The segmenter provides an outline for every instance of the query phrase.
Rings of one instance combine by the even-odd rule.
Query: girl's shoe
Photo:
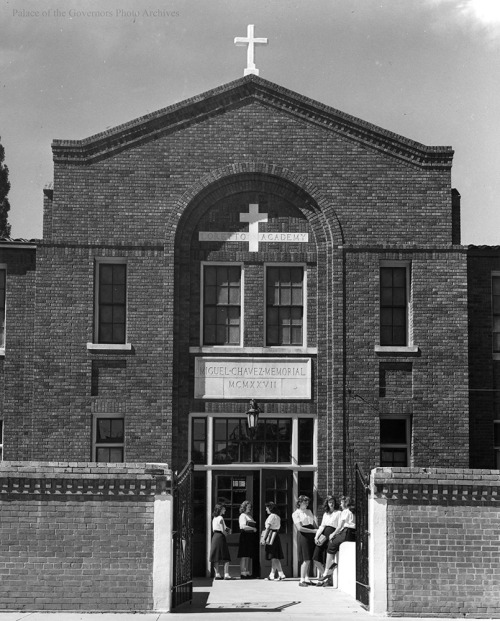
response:
[[[232,578],[230,574],[225,574],[224,576],[224,580],[232,580]]]
[[[286,577],[284,573],[279,573],[278,580],[285,580]]]
[[[271,575],[267,577],[266,580],[270,581],[274,581],[275,579],[273,575]]]

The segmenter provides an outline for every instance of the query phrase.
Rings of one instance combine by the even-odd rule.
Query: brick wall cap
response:
[[[128,477],[150,479],[152,474],[166,476],[171,478],[172,473],[167,464],[147,463],[105,463],[99,464],[92,462],[36,462],[14,461],[2,461],[0,465],[0,477],[8,476],[22,478],[75,478],[75,475],[82,475],[86,478],[92,479],[97,478],[105,478]]]

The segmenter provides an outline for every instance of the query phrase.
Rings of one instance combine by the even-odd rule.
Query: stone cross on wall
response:
[[[259,222],[268,222],[268,213],[259,213],[259,204],[249,204],[249,213],[240,213],[240,222],[249,222],[249,252],[258,252],[259,236]]]
[[[244,222],[249,224],[249,228],[248,232],[243,232],[235,231],[231,232],[199,231],[199,241],[244,242],[248,243],[250,252],[259,252],[259,242],[275,242],[286,243],[299,242],[303,243],[308,242],[308,233],[302,232],[259,232],[259,223],[268,223],[268,213],[259,213],[259,205],[250,203],[248,213],[239,213],[240,222]]]
[[[247,37],[235,37],[234,41],[235,45],[239,46],[248,45],[247,52],[247,67],[244,71],[244,76],[250,74],[259,75],[259,71],[256,67],[254,61],[254,48],[256,44],[268,44],[268,38],[254,38],[254,25],[247,25]]]

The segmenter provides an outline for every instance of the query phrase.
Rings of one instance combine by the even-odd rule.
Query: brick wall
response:
[[[498,596],[498,585],[500,581],[500,541],[498,535],[500,531],[500,509],[498,502],[500,487],[500,471],[486,470],[436,469],[398,469],[380,468],[373,471],[372,482],[375,499],[386,502],[387,570],[387,612],[394,616],[429,616],[452,617],[467,616],[479,618],[499,617],[500,613],[500,600]]]
[[[1,581],[0,610],[130,610],[145,611],[154,609],[153,585],[154,543],[154,506],[156,495],[165,493],[169,471],[143,464],[89,466],[81,463],[2,462],[0,466],[0,575]]]

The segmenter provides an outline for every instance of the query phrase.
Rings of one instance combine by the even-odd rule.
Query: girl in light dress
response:
[[[329,537],[336,529],[339,523],[341,513],[338,507],[338,501],[333,495],[327,496],[323,505],[324,512],[321,524],[315,535],[315,547],[313,555],[313,560],[318,572],[317,576],[322,576],[324,572],[324,567],[327,548],[329,541]]]
[[[210,556],[209,560],[213,565],[215,577],[216,581],[222,579],[219,569],[219,564],[224,563],[224,579],[229,580],[231,579],[229,572],[230,553],[228,548],[226,536],[232,532],[227,528],[223,518],[226,509],[223,504],[216,504],[212,516],[212,528],[213,532],[211,544]]]
[[[341,544],[345,541],[355,541],[355,519],[351,509],[352,505],[350,496],[341,496],[341,514],[339,519],[339,523],[335,531],[330,535],[328,544],[326,561],[323,575],[318,581],[318,586],[324,586],[328,581],[329,576],[333,573],[333,570],[336,565],[334,561],[335,556],[339,549]]]
[[[299,562],[301,562],[299,587],[304,587],[313,585],[309,577],[309,564],[313,557],[315,544],[314,540],[317,529],[317,524],[314,516],[312,512],[308,507],[310,500],[308,496],[300,495],[297,501],[297,508],[292,515],[292,518],[298,533]]]
[[[278,514],[275,502],[267,502],[265,506],[268,516],[265,523],[265,530],[262,535],[260,544],[265,546],[265,552],[266,560],[271,560],[271,571],[267,580],[285,580],[285,575],[282,569],[281,561],[284,557],[281,544],[279,533],[281,525],[281,519]],[[271,533],[275,533],[272,543],[265,543]]]
[[[258,542],[256,534],[257,531],[256,524],[252,516],[252,504],[245,500],[240,507],[239,525],[240,531],[240,536],[237,557],[240,558],[240,571],[241,579],[246,579],[252,577],[249,569],[250,563],[250,559],[256,555],[256,550],[258,547]]]

